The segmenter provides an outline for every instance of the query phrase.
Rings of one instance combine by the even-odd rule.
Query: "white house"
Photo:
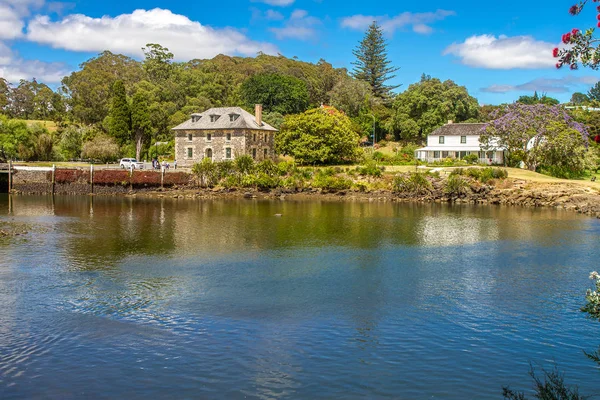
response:
[[[504,164],[504,152],[501,150],[487,152],[482,149],[479,139],[485,124],[481,123],[454,123],[450,120],[447,124],[439,128],[427,136],[427,146],[419,149],[415,151],[415,155],[418,160],[426,162],[432,162],[441,161],[447,158],[462,158],[467,155],[472,154],[477,154],[480,163],[491,164]]]

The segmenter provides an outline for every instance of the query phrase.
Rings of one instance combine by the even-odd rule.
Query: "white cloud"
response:
[[[267,4],[273,6],[278,6],[283,7],[291,5],[296,1],[294,0],[252,0],[252,2],[255,2]]]
[[[269,20],[283,20],[284,18],[284,16],[279,12],[272,10],[267,10],[265,13],[265,18]]]
[[[309,15],[307,11],[298,9],[293,11],[289,19],[285,22],[283,27],[279,28],[270,28],[269,30],[274,33],[276,38],[279,40],[287,39],[288,38],[300,40],[307,40],[315,37],[316,33],[315,26],[321,24],[321,21],[317,18]]]
[[[138,9],[129,14],[123,14],[115,17],[105,16],[101,18],[94,18],[79,14],[68,15],[59,21],[51,21],[48,16],[38,16],[31,20],[27,27],[27,39],[34,42],[72,51],[83,51],[88,52],[109,50],[135,56],[142,56],[141,48],[148,43],[158,43],[170,49],[178,60],[187,60],[195,58],[210,58],[221,53],[230,54],[253,55],[260,51],[271,54],[277,54],[277,48],[272,44],[253,41],[239,31],[230,28],[218,29],[212,28],[191,20],[186,16],[173,13],[169,10],[156,8],[151,10]]]
[[[560,78],[538,78],[522,84],[516,85],[493,85],[481,89],[482,92],[495,93],[520,92],[535,92],[535,91],[543,93],[569,93],[579,86],[589,87],[600,81],[600,78],[591,76],[576,77],[574,76],[568,76]]]
[[[64,64],[58,63],[47,63],[36,60],[24,60],[13,53],[11,49],[4,44],[0,42],[0,76],[10,82],[16,84],[22,79],[30,80],[34,78],[45,83],[57,83],[61,81],[64,76],[68,74],[68,70]]]
[[[446,55],[450,54],[458,57],[463,64],[475,67],[494,69],[509,69],[520,68],[525,69],[548,68],[555,66],[556,60],[552,56],[552,50],[556,44],[536,40],[530,36],[518,36],[514,37],[486,35],[468,37],[463,43],[455,43],[446,48],[442,54]]]
[[[24,23],[21,17],[16,10],[9,6],[5,4],[0,3],[0,39],[14,39],[20,37],[23,33]]]
[[[435,12],[417,13],[405,12],[392,17],[387,15],[379,16],[356,15],[348,17],[342,19],[341,26],[347,28],[357,30],[364,30],[375,21],[379,24],[386,33],[393,34],[396,30],[411,26],[414,33],[425,34],[429,34],[433,32],[433,28],[429,25],[435,22],[443,20],[450,16],[456,15],[455,11],[441,10],[436,10]]]

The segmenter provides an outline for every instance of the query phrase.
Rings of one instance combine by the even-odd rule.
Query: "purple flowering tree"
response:
[[[541,104],[529,105],[515,103],[497,110],[494,116],[494,120],[485,125],[484,130],[480,138],[482,148],[487,151],[504,150],[509,166],[517,166],[522,160],[530,170],[535,170],[541,165],[572,165],[572,156],[581,157],[581,147],[587,148],[588,138],[588,133],[584,125],[573,120],[562,107],[554,106],[549,106]],[[561,153],[564,160],[561,160]],[[562,140],[557,140],[558,136]],[[555,148],[560,145],[560,149]]]
[[[554,48],[553,52],[553,56],[558,59],[556,67],[560,68],[565,65],[573,69],[577,69],[579,64],[594,69],[600,69],[600,38],[595,37],[595,27],[591,27],[583,31],[575,27],[569,32],[562,34],[562,43],[568,47],[562,48]],[[584,10],[589,0],[582,0],[568,8],[569,12],[573,16],[581,14]],[[600,4],[594,8],[597,13],[595,22],[596,26],[600,27]],[[597,0],[591,0],[597,4]]]

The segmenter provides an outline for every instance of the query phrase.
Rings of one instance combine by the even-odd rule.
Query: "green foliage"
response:
[[[536,90],[533,96],[520,96],[516,103],[519,103],[528,105],[539,104],[543,104],[547,105],[552,106],[560,104],[560,101],[554,98],[549,97],[545,94],[539,96]]]
[[[293,156],[296,161],[303,164],[343,163],[352,161],[358,156],[359,150],[358,144],[359,137],[348,117],[334,108],[329,107],[309,110],[302,114],[287,116],[279,134],[275,138],[277,151],[282,154]]]
[[[500,168],[484,167],[486,168],[469,168],[465,169],[461,168],[457,168],[452,171],[450,175],[463,175],[468,176],[477,180],[483,183],[485,183],[493,179],[504,179],[508,177],[508,173],[507,170]]]
[[[446,180],[444,186],[444,193],[450,196],[454,197],[459,197],[464,195],[470,190],[470,185],[468,180],[459,175],[450,175]]]
[[[367,161],[364,165],[360,166],[359,165],[356,169],[359,174],[364,176],[381,177],[385,168],[380,166],[378,166],[376,162],[371,160],[372,161]]]
[[[345,113],[351,117],[357,117],[363,112],[368,113],[377,102],[376,97],[374,96],[370,86],[367,82],[349,77],[345,77],[340,80],[329,93],[330,99],[330,105]]]
[[[420,196],[429,194],[432,191],[433,187],[430,181],[427,179],[426,174],[417,172],[415,173],[411,173],[402,175],[398,175],[394,178],[393,185],[393,190],[398,193],[416,195]]]
[[[172,62],[174,56],[173,53],[169,52],[169,49],[157,44],[150,43],[146,45],[146,47],[142,48],[145,56],[145,59],[143,63],[143,68],[152,82],[163,82],[167,80],[172,76],[174,69]]]
[[[539,166],[540,172],[547,173],[553,176],[565,178],[572,178],[584,175],[585,170],[591,167],[590,159],[586,156],[588,152],[588,147],[587,138],[581,134],[581,132],[569,127],[563,122],[551,122],[547,128],[546,134],[543,140],[529,152],[528,159],[530,163],[533,162]]]
[[[470,164],[474,164],[478,163],[479,160],[478,155],[474,154],[469,154],[462,157],[462,160]]]
[[[392,90],[398,88],[400,85],[392,86],[385,85],[385,82],[395,77],[394,73],[400,68],[391,67],[391,61],[388,60],[387,49],[387,44],[383,36],[383,29],[374,21],[369,27],[363,39],[353,51],[356,61],[352,63],[354,66],[353,74],[355,78],[367,82],[370,86],[372,91],[375,96],[381,98],[386,99],[392,96]]]
[[[555,369],[549,372],[544,370],[544,376],[543,380],[536,375],[534,370],[531,367],[530,375],[534,381],[534,388],[535,392],[534,397],[541,400],[582,400],[590,398],[587,396],[579,395],[577,387],[570,387],[565,384],[564,380],[564,376]],[[503,387],[503,398],[509,400],[526,400],[526,395],[522,392],[516,392],[507,387]]]
[[[292,76],[288,76],[274,73],[267,73],[251,76],[241,85],[240,90],[242,100],[248,108],[253,109],[255,104],[262,104],[265,111],[269,113],[274,112],[285,114],[291,114],[304,112],[308,108],[309,102],[309,96],[306,84],[301,80]]]
[[[205,158],[199,163],[195,163],[192,168],[192,172],[197,178],[201,187],[212,187],[218,183],[218,170],[216,164],[209,158]]]
[[[114,161],[119,157],[119,147],[114,138],[104,135],[98,135],[91,140],[84,143],[82,150],[82,157],[88,159],[97,160],[104,163]]]
[[[592,86],[587,95],[590,100],[599,101],[600,101],[600,82],[598,82]]]
[[[279,170],[277,166],[272,160],[268,159],[266,159],[256,164],[255,169],[258,173],[264,174],[271,177],[275,177],[279,175]]]
[[[61,133],[61,137],[59,143],[60,154],[62,155],[63,159],[68,161],[80,158],[82,149],[83,141],[83,135],[81,129],[73,125],[68,127]]]
[[[111,105],[107,129],[110,136],[114,137],[119,144],[125,144],[130,139],[131,121],[131,113],[126,96],[125,87],[122,80],[117,80],[112,87],[112,92]]]
[[[578,92],[576,92],[572,94],[570,101],[571,104],[577,106],[582,106],[587,104],[590,102],[590,98],[586,94]]]
[[[238,157],[234,160],[236,170],[241,174],[247,174],[251,173],[254,169],[254,160],[251,156],[247,155],[243,155]]]
[[[436,129],[451,120],[455,122],[463,122],[477,118],[479,110],[478,101],[468,93],[467,89],[449,80],[443,82],[436,78],[432,78],[410,85],[408,89],[396,97],[393,107],[393,115],[387,125],[388,129],[393,132],[396,138],[409,139],[415,139],[424,138]]]
[[[343,177],[339,177],[335,175],[328,171],[319,170],[319,172],[313,177],[312,186],[315,188],[319,188],[327,190],[335,191],[342,190],[349,190],[352,186],[352,181]]]
[[[151,124],[149,107],[147,99],[148,97],[148,93],[142,90],[138,90],[133,97],[131,107],[131,124],[136,150],[136,160],[141,158],[142,147],[149,144],[152,125]]]

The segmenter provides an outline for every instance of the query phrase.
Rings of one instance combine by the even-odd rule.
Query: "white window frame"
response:
[[[439,136],[438,141],[439,144],[445,144],[445,137],[443,136]]]
[[[461,140],[460,143],[462,144],[466,144],[467,142],[467,137],[465,136],[461,136]],[[464,138],[464,142],[463,140]]]

